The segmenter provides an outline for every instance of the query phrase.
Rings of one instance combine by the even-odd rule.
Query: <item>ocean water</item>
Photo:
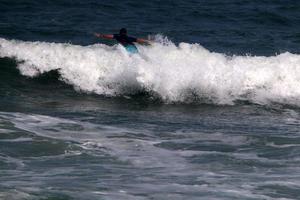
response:
[[[199,199],[212,200],[300,200],[300,2],[289,0],[226,0],[156,0],[146,1],[126,0],[122,1],[108,0],[50,0],[44,1],[22,0],[0,0],[0,200],[92,200],[97,199],[164,200]],[[147,46],[137,45],[140,54],[128,54],[124,48],[115,42],[94,38],[93,32],[116,33],[121,27],[126,27],[130,35],[153,40],[152,44]]]

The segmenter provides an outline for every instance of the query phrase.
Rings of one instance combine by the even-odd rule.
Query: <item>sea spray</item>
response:
[[[19,62],[18,67],[21,73],[26,76],[33,77],[54,70],[59,70],[60,79],[71,85],[76,89],[84,92],[110,96],[118,96],[135,94],[145,91],[160,98],[166,103],[179,102],[187,103],[192,102],[223,104],[234,104],[237,100],[248,101],[261,104],[267,104],[271,102],[295,105],[300,105],[300,56],[295,54],[287,53],[269,57],[259,56],[228,56],[224,54],[211,52],[198,44],[181,43],[177,46],[164,38],[158,37],[159,41],[150,46],[138,46],[140,54],[136,55],[129,55],[120,45],[110,46],[99,44],[86,46],[58,43],[34,42],[27,42],[12,40],[0,39],[0,57],[13,57]]]

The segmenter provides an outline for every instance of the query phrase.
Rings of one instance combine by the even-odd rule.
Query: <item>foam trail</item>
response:
[[[13,57],[20,62],[18,66],[23,75],[32,77],[58,68],[62,80],[72,85],[78,90],[112,96],[138,93],[142,91],[146,91],[159,97],[166,102],[206,102],[220,104],[233,104],[237,100],[244,100],[256,103],[267,104],[271,102],[295,105],[300,105],[300,55],[285,53],[272,57],[254,56],[227,56],[223,54],[211,52],[198,44],[180,43],[177,47],[171,42],[165,40],[161,43],[156,43],[149,47],[139,46],[140,55],[128,55],[124,49],[118,45],[112,47],[102,44],[97,44],[89,46],[82,46],[69,44],[38,42],[28,42],[0,39],[0,57]]]

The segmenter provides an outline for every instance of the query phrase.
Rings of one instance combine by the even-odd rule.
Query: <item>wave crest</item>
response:
[[[150,46],[137,46],[141,54],[130,55],[119,44],[112,47],[102,44],[86,46],[58,43],[34,42],[27,42],[12,40],[0,39],[0,57],[12,57],[19,61],[18,67],[22,75],[33,77],[55,69],[59,71],[60,79],[73,86],[77,90],[110,96],[133,95],[145,91],[160,98],[166,102],[196,102],[220,104],[232,104],[239,100],[262,104],[267,104],[271,102],[295,105],[300,105],[300,56],[295,54],[287,53],[269,57],[259,56],[227,56],[223,54],[211,52],[198,44],[181,43],[177,46],[166,39],[158,36],[157,42]]]

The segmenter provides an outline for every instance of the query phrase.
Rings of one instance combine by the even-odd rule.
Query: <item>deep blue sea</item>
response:
[[[290,0],[153,0],[146,1],[128,0],[120,1],[114,0],[0,0],[0,200],[200,200],[300,200],[300,1]],[[137,45],[139,53],[131,54],[113,40],[95,38],[93,33],[115,34],[125,26],[130,36],[152,40],[150,45]]]

